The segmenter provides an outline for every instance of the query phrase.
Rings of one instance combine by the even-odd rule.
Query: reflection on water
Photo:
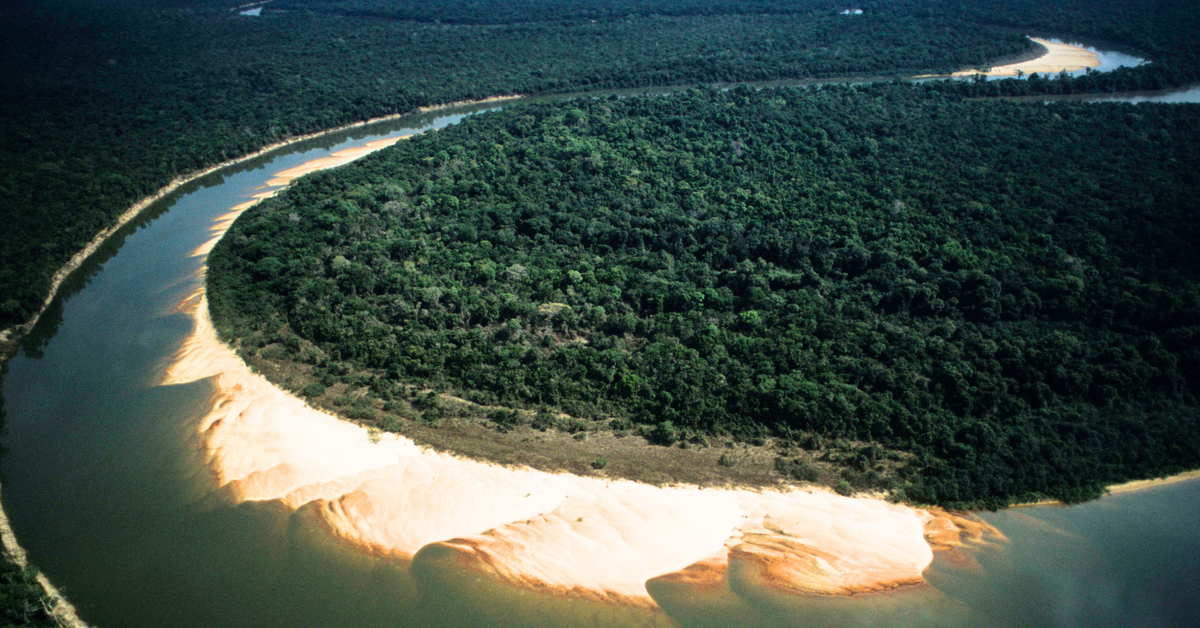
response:
[[[799,598],[745,585],[745,574],[731,573],[728,582],[704,585],[652,579],[647,588],[662,610],[617,607],[560,598],[500,585],[433,549],[412,562],[366,555],[337,543],[305,509],[292,513],[276,503],[230,504],[215,495],[193,431],[214,389],[208,382],[156,388],[164,363],[191,329],[187,318],[172,308],[195,288],[199,261],[187,255],[207,239],[213,219],[254,195],[273,173],[372,139],[443,126],[490,105],[407,118],[309,141],[194,183],[160,203],[75,280],[11,364],[4,382],[4,501],[18,535],[33,560],[70,594],[84,618],[100,626],[171,627],[560,626],[980,626],[1200,625],[1197,590],[1200,579],[1200,480],[1067,508],[1028,508],[984,515],[1010,540],[966,553],[939,553],[926,576],[932,586],[849,598]]]

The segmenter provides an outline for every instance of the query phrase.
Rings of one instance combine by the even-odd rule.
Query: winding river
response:
[[[83,618],[96,626],[169,627],[578,626],[842,626],[995,626],[1200,626],[1200,480],[1113,496],[1081,506],[1020,508],[982,516],[1008,538],[967,551],[937,554],[925,577],[931,586],[846,598],[784,596],[768,590],[732,590],[729,585],[700,589],[656,580],[647,587],[658,609],[565,598],[503,585],[448,560],[403,561],[369,555],[335,542],[305,507],[295,512],[275,501],[234,504],[213,489],[196,431],[215,391],[212,380],[161,387],[163,371],[192,329],[192,318],[176,307],[201,286],[203,257],[192,254],[210,238],[211,225],[232,208],[253,199],[278,172],[369,142],[442,127],[489,106],[482,104],[405,117],[294,144],[194,181],[161,200],[116,235],[73,276],[11,362],[4,380],[3,499],[15,530],[31,559],[73,600]]]

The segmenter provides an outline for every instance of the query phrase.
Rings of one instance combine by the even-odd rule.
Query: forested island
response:
[[[482,406],[527,412],[492,411],[497,428],[582,421],[574,430],[635,430],[662,445],[728,435],[747,442],[770,440],[840,462],[842,479],[857,488],[885,488],[917,502],[991,506],[1044,497],[1074,501],[1098,495],[1105,484],[1184,470],[1200,456],[1196,387],[1200,365],[1195,163],[1200,130],[1195,107],[968,102],[935,86],[881,85],[768,90],[701,90],[666,98],[599,99],[516,107],[400,144],[343,170],[316,175],[249,211],[213,251],[208,279],[214,321],[249,354],[306,363],[286,385],[315,399],[337,382],[344,414],[402,431],[403,419],[436,422],[438,405],[417,391],[444,391]],[[780,454],[780,470],[799,479],[816,479],[810,455]]]

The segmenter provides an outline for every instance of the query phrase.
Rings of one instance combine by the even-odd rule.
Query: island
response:
[[[698,90],[664,98],[604,98],[514,107],[395,145],[343,169],[319,174],[248,210],[212,251],[207,282],[215,326],[250,362],[288,390],[377,430],[399,433],[462,454],[550,469],[589,472],[535,456],[540,433],[568,433],[596,474],[644,481],[646,450],[669,448],[700,462],[675,464],[668,480],[765,485],[783,479],[824,484],[844,492],[879,490],[900,501],[986,508],[1049,498],[1070,502],[1097,496],[1107,484],[1187,470],[1196,464],[1196,358],[1187,322],[1197,320],[1192,242],[1191,108],[1161,107],[1148,117],[1117,105],[969,102],[936,86],[881,85],[769,90]],[[773,467],[756,479],[736,475],[755,447]],[[491,450],[466,426],[471,424],[491,426]]]

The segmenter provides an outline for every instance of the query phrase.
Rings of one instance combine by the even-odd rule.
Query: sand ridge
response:
[[[215,335],[202,286],[182,302],[177,310],[191,315],[195,326],[164,374],[162,384],[179,384],[207,379],[215,386],[210,411],[196,426],[216,486],[235,502],[277,500],[295,509],[308,505],[328,531],[349,544],[380,555],[414,559],[437,552],[501,582],[578,597],[652,607],[644,582],[652,578],[676,574],[709,580],[725,578],[731,566],[754,566],[763,585],[801,594],[841,595],[883,590],[916,584],[934,556],[927,529],[952,538],[958,525],[953,517],[870,499],[843,497],[821,490],[759,491],[676,486],[664,487],[498,466],[432,451],[394,434],[369,435],[367,430],[310,407],[256,375]],[[242,203],[214,221],[212,238],[193,253],[205,256],[234,220],[258,200]],[[339,162],[324,158],[277,174],[273,181],[286,180]],[[358,158],[370,150],[339,151],[340,158]],[[373,151],[396,140],[372,142]]]

